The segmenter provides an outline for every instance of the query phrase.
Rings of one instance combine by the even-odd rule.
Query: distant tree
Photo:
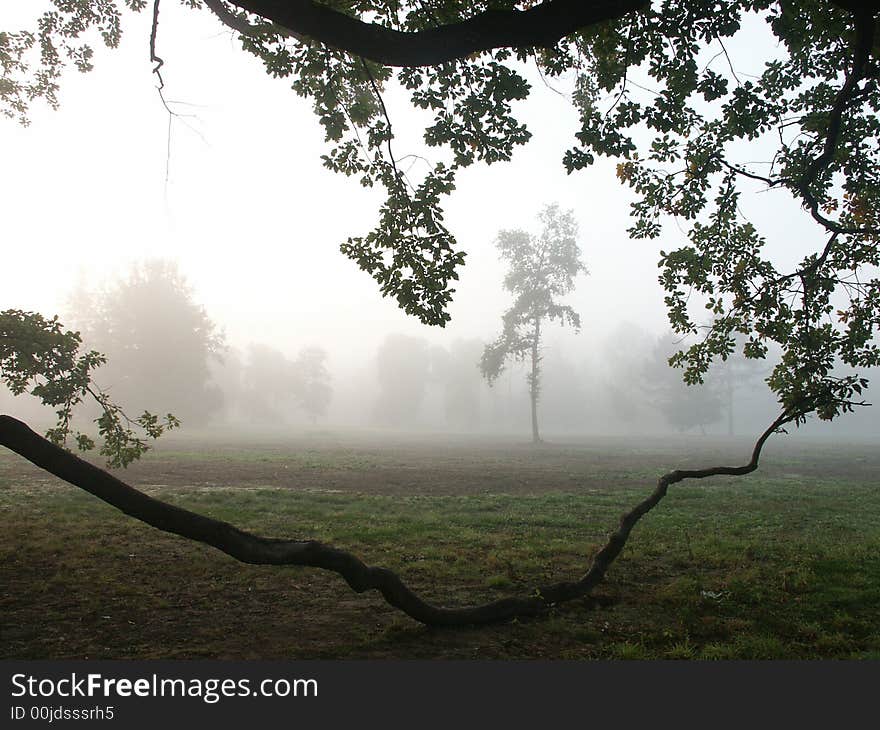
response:
[[[293,411],[302,410],[313,423],[321,416],[325,415],[332,396],[332,389],[329,384],[330,376],[325,363],[327,355],[320,347],[304,347],[293,361],[274,347],[256,343],[249,346],[245,365],[242,371],[242,412],[249,421],[264,424],[278,424],[288,422]]]
[[[669,360],[678,350],[678,344],[670,333],[659,338],[650,357],[644,364],[642,383],[642,390],[647,394],[649,403],[659,410],[667,422],[677,430],[681,432],[697,428],[703,433],[708,426],[721,420],[723,404],[722,392],[714,379],[690,385],[686,384],[682,379],[679,371],[670,367]]]
[[[89,301],[81,290],[73,301],[86,308],[84,312],[71,311],[72,321],[80,323],[84,341],[107,355],[107,362],[95,375],[96,382],[116,398],[139,409],[158,403],[175,413],[186,424],[205,424],[222,406],[222,393],[210,382],[209,359],[220,357],[224,347],[224,338],[202,307],[194,301],[194,292],[174,262],[154,258],[134,265],[126,276],[110,284]]]
[[[644,395],[638,385],[643,382],[645,375],[645,363],[650,359],[656,344],[654,336],[632,322],[620,322],[604,339],[596,350],[601,353],[600,406],[605,412],[606,428],[610,421],[619,428],[630,430],[638,426],[643,429],[646,406]]]
[[[536,444],[540,441],[537,408],[540,393],[542,324],[548,320],[580,328],[580,316],[569,306],[558,303],[557,298],[572,292],[577,274],[588,271],[580,259],[581,253],[577,242],[578,228],[572,211],[561,211],[556,204],[545,206],[538,217],[543,226],[541,234],[536,236],[521,230],[501,230],[496,243],[502,258],[510,265],[503,286],[515,296],[514,305],[502,316],[503,330],[497,340],[485,347],[480,363],[481,372],[491,385],[501,373],[508,358],[522,360],[528,358],[531,366],[527,377],[531,407],[532,439]]]
[[[265,425],[283,423],[291,410],[295,407],[295,395],[297,388],[297,379],[294,369],[294,364],[279,350],[264,344],[254,343],[248,346],[245,364],[242,373],[242,401],[241,410],[246,419],[252,422]]]
[[[397,334],[387,336],[379,349],[376,357],[377,373],[380,389],[375,408],[375,418],[378,422],[386,425],[399,426],[414,422],[419,411],[426,392],[430,370],[430,358],[427,344],[423,339]]]
[[[295,378],[295,395],[299,406],[307,415],[313,424],[318,418],[325,415],[332,398],[332,388],[330,384],[330,375],[326,367],[327,353],[320,347],[313,346],[301,349],[293,365],[293,370]]]
[[[479,359],[484,347],[483,342],[477,339],[455,339],[448,349],[438,347],[431,349],[431,370],[432,376],[442,389],[443,410],[447,423],[455,428],[474,429],[480,422],[480,401],[481,375],[478,367]]]
[[[246,401],[243,390],[245,355],[241,350],[233,347],[227,347],[223,354],[222,360],[214,359],[209,360],[209,370],[211,382],[216,385],[221,394],[222,407],[217,416],[228,422],[240,420],[243,405]]]
[[[744,390],[754,388],[769,376],[771,368],[764,359],[751,359],[744,356],[742,350],[746,338],[740,334],[734,334],[735,348],[722,362],[718,363],[714,372],[709,374],[709,379],[716,384],[716,388],[722,400],[727,426],[727,435],[732,436],[736,432],[735,428],[737,405]]]

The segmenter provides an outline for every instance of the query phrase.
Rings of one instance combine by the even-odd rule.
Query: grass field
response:
[[[625,551],[593,598],[561,606],[549,617],[496,626],[448,630],[425,628],[387,606],[375,593],[355,595],[338,576],[311,569],[244,566],[214,550],[149,528],[6,452],[0,454],[0,654],[4,658],[704,658],[880,658],[880,449],[874,446],[826,445],[778,439],[767,447],[760,471],[743,478],[721,478],[681,484],[638,525]],[[578,577],[619,516],[652,489],[657,476],[670,468],[746,462],[750,444],[690,439],[634,443],[611,439],[533,446],[507,441],[440,440],[409,436],[386,440],[326,433],[259,441],[168,440],[121,477],[150,494],[265,535],[323,540],[355,552],[370,563],[390,567],[436,602],[453,605],[528,593],[537,584]]]

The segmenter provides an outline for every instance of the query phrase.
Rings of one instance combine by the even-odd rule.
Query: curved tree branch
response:
[[[7,415],[0,415],[0,443],[37,466],[94,495],[128,515],[159,529],[212,546],[244,563],[255,564],[308,566],[332,571],[343,577],[352,589],[359,593],[373,589],[379,591],[388,603],[420,622],[431,625],[460,625],[489,623],[542,614],[558,603],[588,595],[603,578],[609,567],[621,552],[635,524],[663,498],[672,484],[688,479],[699,479],[716,475],[744,475],[756,469],[762,448],[767,439],[785,424],[795,419],[795,413],[783,412],[756,441],[750,462],[740,467],[715,467],[699,470],[677,470],[661,476],[652,494],[622,516],[617,529],[595,556],[586,574],[577,582],[560,582],[537,589],[532,596],[524,598],[512,597],[480,605],[454,608],[438,607],[423,600],[391,570],[367,565],[353,554],[319,542],[266,538],[239,529],[228,523],[210,518],[155,499],[126,484],[112,475],[46,440],[20,421]]]
[[[504,47],[552,47],[562,38],[590,25],[619,18],[629,13],[649,6],[649,0],[547,0],[527,10],[487,10],[460,22],[415,32],[404,32],[349,16],[312,0],[228,0],[231,5],[264,18],[289,30],[296,37],[305,36],[372,61],[391,66],[422,66],[439,64],[483,51]],[[247,34],[246,24],[230,15],[218,0],[207,0],[206,4],[225,22],[232,20],[236,29]]]

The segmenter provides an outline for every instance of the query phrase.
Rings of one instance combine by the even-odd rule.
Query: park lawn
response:
[[[6,453],[0,457],[0,652],[3,658],[241,658],[245,659],[368,658],[757,659],[880,658],[880,458],[871,447],[813,447],[773,452],[755,475],[680,484],[636,528],[624,552],[593,597],[557,607],[549,616],[500,625],[459,629],[427,629],[386,605],[376,593],[354,594],[339,576],[316,569],[245,566],[213,549],[152,529]],[[326,541],[352,551],[371,564],[389,567],[437,603],[463,604],[530,592],[539,584],[578,577],[619,516],[649,492],[657,475],[674,463],[680,444],[635,451],[616,444],[531,447],[491,443],[478,448],[461,444],[344,445],[331,438],[320,442],[234,446],[173,443],[122,476],[152,495],[264,535]],[[719,458],[715,451],[699,445],[695,459]]]

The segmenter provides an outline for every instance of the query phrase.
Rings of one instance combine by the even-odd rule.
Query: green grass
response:
[[[698,659],[876,658],[880,655],[880,494],[875,479],[837,474],[792,479],[779,469],[742,478],[681,484],[637,526],[626,549],[592,599],[559,606],[549,617],[490,627],[442,630],[424,628],[384,604],[376,594],[355,595],[337,576],[316,570],[242,565],[212,549],[165,534],[130,519],[79,490],[16,468],[7,458],[0,469],[0,650],[5,658],[235,657],[240,658],[370,657]],[[340,493],[269,487],[194,488],[184,485],[145,488],[155,496],[268,536],[318,539],[352,551],[370,563],[398,570],[406,581],[438,603],[462,604],[529,592],[540,583],[578,577],[621,513],[651,490],[650,484],[532,494],[504,493],[414,494]],[[296,467],[300,472],[350,458],[322,452]],[[182,452],[162,455],[166,464],[195,462],[203,456]],[[444,466],[434,466],[432,479],[442,476]],[[548,471],[559,465],[542,454]],[[417,468],[403,457],[400,468]],[[455,468],[467,469],[464,456]]]

